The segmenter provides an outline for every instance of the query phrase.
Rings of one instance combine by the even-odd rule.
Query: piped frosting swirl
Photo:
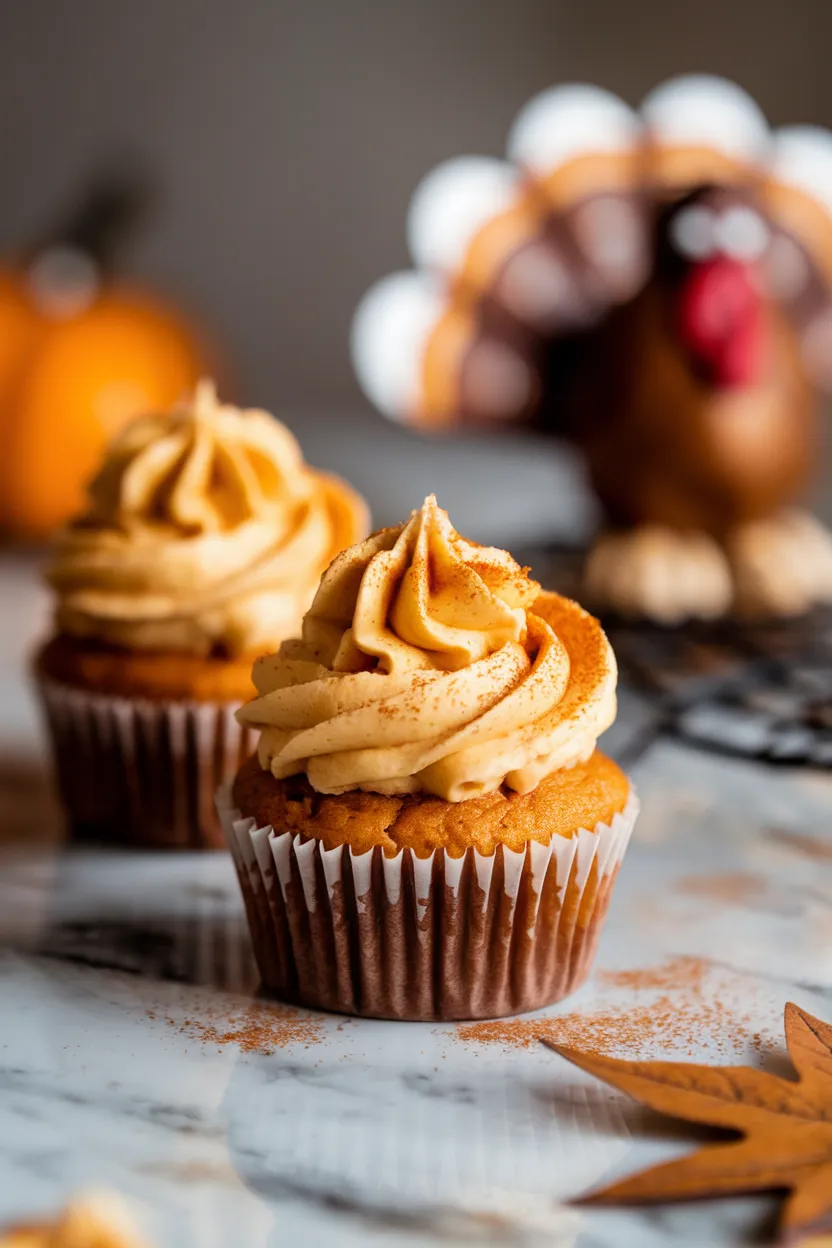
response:
[[[277,654],[258,659],[252,676],[259,696],[237,712],[240,721],[260,730],[259,758],[278,779],[304,771],[315,789],[326,794],[361,789],[386,794],[426,791],[456,803],[504,786],[523,794],[534,788],[545,775],[587,758],[615,714],[616,665],[610,646],[598,623],[574,603],[553,594],[541,594],[539,585],[506,552],[465,541],[431,496],[404,526],[380,531],[340,555],[327,570],[303,625],[302,640],[284,642]]]
[[[58,594],[57,620],[60,631],[134,649],[239,654],[269,650],[297,631],[324,569],[337,553],[365,535],[368,525],[364,501],[342,482],[308,468],[293,434],[266,412],[219,405],[210,382],[201,384],[193,401],[168,414],[143,417],[127,426],[112,444],[104,464],[89,488],[89,510],[60,534],[47,578]]]

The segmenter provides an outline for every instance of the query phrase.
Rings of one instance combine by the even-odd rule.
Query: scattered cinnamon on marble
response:
[[[182,1036],[205,1045],[214,1045],[220,1049],[232,1044],[236,1045],[242,1052],[268,1054],[294,1044],[309,1047],[322,1041],[323,1025],[321,1019],[288,1005],[254,1002],[241,1007],[230,1007],[208,1001],[200,1004],[198,1013],[181,1020],[166,1015],[165,1022]],[[156,1011],[147,1010],[148,1017],[156,1019]]]
[[[832,860],[832,842],[821,837],[814,837],[774,827],[764,830],[763,835],[766,840],[777,845],[778,848],[790,850],[807,857],[821,861],[827,861]]]
[[[742,872],[686,876],[677,882],[677,891],[685,895],[700,897],[706,900],[743,905],[759,897],[768,890],[765,878],[757,874]]]
[[[747,1011],[737,1011],[730,1002],[728,981],[705,959],[679,957],[655,968],[598,972],[596,982],[608,988],[630,990],[635,994],[650,994],[649,1000],[630,1006],[616,1006],[593,1012],[582,1010],[541,1018],[500,1020],[458,1025],[456,1034],[464,1043],[500,1045],[505,1048],[531,1048],[542,1040],[559,1045],[591,1048],[598,1053],[637,1057],[651,1050],[674,1051],[693,1057],[704,1037],[712,1037],[717,1053],[735,1053],[749,1045],[757,1052],[769,1047],[760,1032],[750,1032],[752,1019]]]

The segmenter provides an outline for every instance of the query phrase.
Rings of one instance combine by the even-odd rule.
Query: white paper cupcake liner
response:
[[[73,835],[84,839],[161,848],[219,848],[225,844],[213,801],[217,786],[233,776],[254,748],[250,731],[237,724],[234,714],[240,703],[207,703],[141,700],[90,693],[38,675],[37,682],[53,753],[57,783]]]
[[[489,857],[472,848],[456,859],[440,850],[421,860],[408,848],[389,858],[378,847],[357,855],[349,846],[326,850],[319,841],[255,824],[233,807],[230,784],[217,793],[217,807],[240,881],[257,961],[264,984],[289,1001],[346,1013],[396,1019],[448,1020],[493,1017],[531,1010],[561,999],[581,985],[590,968],[612,887],[638,814],[638,800],[632,788],[626,809],[608,824],[580,830],[570,838],[555,836],[548,846],[530,840],[520,852],[501,846]]]

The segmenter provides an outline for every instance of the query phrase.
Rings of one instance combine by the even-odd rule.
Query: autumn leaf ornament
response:
[[[832,1230],[832,1027],[790,1003],[785,1006],[785,1042],[799,1078],[790,1080],[747,1067],[713,1067],[685,1063],[621,1060],[552,1044],[548,1045],[572,1063],[655,1110],[687,1121],[738,1131],[742,1138],[704,1147],[687,1156],[650,1169],[584,1196],[577,1202],[586,1206],[651,1203],[776,1190],[788,1193],[781,1215],[781,1230],[791,1243],[810,1233]]]

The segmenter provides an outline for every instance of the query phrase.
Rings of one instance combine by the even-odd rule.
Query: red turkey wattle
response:
[[[740,261],[723,256],[707,261],[693,264],[684,280],[679,296],[679,325],[683,343],[697,363],[704,369],[709,383],[718,388],[737,388],[753,385],[759,375],[763,360],[763,303],[750,266]]]

